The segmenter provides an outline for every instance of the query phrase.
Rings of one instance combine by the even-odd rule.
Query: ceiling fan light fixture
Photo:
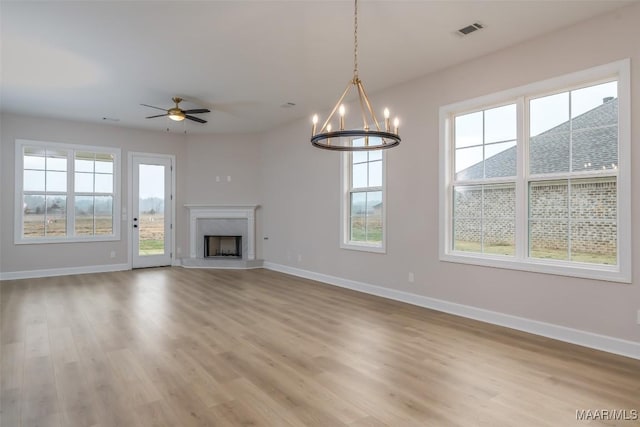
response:
[[[183,121],[185,118],[185,113],[182,111],[178,109],[170,109],[169,112],[168,116],[171,120],[178,121]]]
[[[312,121],[312,131],[311,142],[313,146],[323,149],[341,151],[364,151],[385,149],[394,147],[400,144],[401,139],[398,134],[399,118],[395,117],[393,129],[391,126],[389,109],[384,109],[384,122],[378,121],[364,88],[363,84],[358,75],[358,40],[357,36],[358,24],[358,0],[354,0],[354,72],[353,77],[342,94],[326,120],[318,130],[318,116],[314,115]],[[343,101],[354,85],[358,94],[359,103],[363,124],[361,128],[345,129],[345,117],[346,111]],[[336,112],[339,112],[339,125],[337,130],[333,131],[331,122]]]

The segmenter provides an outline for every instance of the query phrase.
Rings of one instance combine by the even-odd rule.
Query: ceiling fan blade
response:
[[[185,118],[196,122],[203,123],[207,123],[207,121],[194,116],[186,115]]]
[[[184,113],[187,114],[193,114],[204,113],[208,113],[211,111],[208,109],[192,109],[190,110],[184,110]]]
[[[152,108],[157,109],[164,111],[167,111],[167,109],[162,108],[153,106],[146,104],[141,104],[139,105],[148,107]]]
[[[166,114],[157,115],[146,117],[147,119],[161,117],[170,115],[168,113],[164,113]]]

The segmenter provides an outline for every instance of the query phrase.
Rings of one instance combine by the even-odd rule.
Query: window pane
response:
[[[608,177],[606,178],[572,180],[571,187],[571,220],[617,220],[617,182],[615,177]]]
[[[94,175],[93,173],[79,173],[75,172],[75,192],[89,192],[89,193],[94,191],[94,187],[93,183]]]
[[[109,196],[96,196],[95,199],[94,211],[95,215],[95,235],[109,235],[113,234],[113,197]]]
[[[23,183],[24,191],[45,191],[45,172],[41,171],[25,170],[23,177]]]
[[[454,250],[469,251],[505,255],[515,255],[515,184],[498,185],[472,186],[456,187],[454,201]]]
[[[482,198],[482,215],[485,221],[502,220],[506,220],[515,221],[515,184],[504,184],[502,185],[489,185],[485,186]],[[511,238],[506,239],[511,241]]]
[[[481,252],[482,248],[481,241],[482,237],[481,220],[482,198],[482,190],[481,186],[457,186],[454,190],[453,225],[453,250],[464,251]]]
[[[480,179],[484,177],[483,152],[483,146],[475,147],[460,149],[456,149],[455,154],[455,162],[456,180]]]
[[[382,198],[382,192],[376,190],[376,192],[367,192],[367,206],[366,213],[367,217],[366,222],[366,240],[369,242],[382,242],[382,213],[383,209]]]
[[[350,240],[355,241],[366,241],[366,192],[358,192],[356,193],[351,193],[351,198],[350,205],[351,203],[350,234]]]
[[[617,227],[615,221],[576,221],[571,223],[571,261],[612,265],[617,264]]]
[[[376,150],[368,152],[368,155],[369,161],[382,160],[382,150]]]
[[[95,173],[95,193],[113,193],[113,175],[109,174],[101,174]]]
[[[517,134],[516,105],[512,104],[506,106],[485,110],[485,133],[484,144],[502,141],[515,140]]]
[[[138,229],[139,233],[139,238],[138,255],[156,255],[165,253],[164,201],[165,189],[164,184],[165,170],[165,166],[148,164],[139,164],[139,225]]]
[[[369,187],[378,187],[382,186],[382,161],[375,161],[369,163]]]
[[[93,172],[94,170],[94,161],[92,160],[87,160],[79,159],[76,155],[75,164],[75,171],[78,172]]]
[[[45,168],[45,157],[41,156],[25,155],[24,157],[24,161],[23,163],[24,169],[35,169],[44,170]]]
[[[568,188],[567,181],[552,181],[546,182],[532,182],[529,186],[529,218],[533,219],[558,220],[563,220],[568,219]]]
[[[602,264],[617,264],[617,258],[617,186],[615,177],[596,179],[589,179],[574,180],[571,184],[571,259],[575,261]]]
[[[45,195],[25,195],[23,198],[23,235],[25,238],[44,237],[45,233]]]
[[[366,192],[355,192],[351,194],[351,215],[364,215],[366,212]]]
[[[583,127],[582,122],[578,117],[591,110],[598,108],[604,104],[614,100],[617,105],[618,90],[617,89],[617,81],[613,81],[576,90],[571,92],[571,117],[575,118],[574,123],[574,130]]]
[[[382,213],[382,193],[383,192],[379,191],[366,192],[367,200],[367,206],[366,211],[368,215],[374,215]]]
[[[46,169],[50,171],[52,170],[57,171],[67,171],[67,160],[66,156],[64,157],[47,157],[46,160]]]
[[[75,235],[94,235],[94,196],[75,196]]]
[[[568,181],[550,181],[548,182],[532,182],[529,186],[529,234],[530,244],[529,255],[534,258],[543,258],[563,260],[568,260],[568,243],[569,237],[568,214],[569,210],[568,203]]]
[[[568,260],[568,220],[554,220],[548,221],[542,220],[529,220],[529,232],[530,248],[529,253],[530,257],[535,258],[562,260]]]
[[[112,174],[113,172],[113,161],[111,160],[107,161],[103,160],[96,160],[95,165],[95,171],[98,173],[105,173]]]
[[[352,152],[352,162],[353,164],[366,162],[368,158],[368,153],[364,151],[356,151]]]
[[[570,133],[553,130],[534,137],[530,139],[529,153],[530,173],[534,174],[553,173],[568,172],[570,164],[569,162],[570,150]]]
[[[515,176],[517,171],[517,157],[516,140],[507,142],[491,144],[485,146],[485,176],[486,178]]]
[[[66,229],[66,196],[47,196],[46,199],[47,204],[46,211],[46,237],[55,236],[64,236],[67,234]]]
[[[46,174],[46,192],[67,192],[67,173],[54,171],[55,172],[47,171]]]
[[[461,148],[475,145],[479,145],[483,143],[483,111],[472,113],[455,117],[455,148]]]
[[[516,205],[515,188],[515,184],[507,184],[505,185],[490,185],[484,186],[483,199],[482,220],[482,229],[483,233],[482,248],[484,253],[515,256],[515,209]]]
[[[362,164],[358,164],[353,166],[352,171],[353,175],[352,180],[352,184],[353,188],[364,188],[368,186],[367,173],[367,162]]]
[[[512,256],[515,255],[515,220],[507,220],[495,219],[493,220],[488,220],[483,222],[483,252],[487,253]]]
[[[616,122],[615,124],[597,128],[588,128],[572,132],[572,171],[598,170],[616,169],[618,165],[618,127]],[[595,120],[604,119],[601,117],[593,117],[593,126],[597,126],[598,122]]]
[[[565,92],[557,94],[530,100],[530,136],[532,137],[549,131],[553,129],[554,132],[558,132],[557,126],[562,125],[564,131],[568,132],[569,108],[569,92]]]

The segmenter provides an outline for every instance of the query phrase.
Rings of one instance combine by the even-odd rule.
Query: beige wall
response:
[[[438,258],[438,178],[439,132],[438,115],[440,106],[511,88],[625,58],[632,57],[632,107],[640,105],[640,28],[635,24],[640,18],[640,4],[427,76],[376,95],[372,101],[379,106],[378,98],[401,116],[401,146],[388,152],[387,175],[387,227],[388,235],[387,254],[383,255],[339,249],[339,153],[316,150],[306,141],[311,124],[302,121],[266,134],[262,146],[262,197],[264,201],[264,234],[270,238],[264,244],[264,259],[275,263],[484,309],[633,341],[640,342],[640,326],[635,321],[640,306],[640,268],[636,265],[631,285],[442,262]],[[640,164],[640,151],[636,146],[640,136],[640,124],[634,119],[632,126],[632,164]],[[635,169],[632,173],[633,213],[640,211],[640,176]],[[640,230],[636,226],[633,231],[633,252],[640,255]],[[408,272],[415,273],[415,283],[408,283]],[[633,108],[632,117],[637,117],[637,108]]]
[[[259,138],[256,134],[235,134],[231,135],[188,135],[186,187],[185,203],[216,204],[261,204],[261,199],[259,177],[260,161]],[[262,258],[260,233],[262,211],[259,207],[256,213],[256,258]],[[189,229],[186,222],[182,231],[181,248],[182,256],[188,256],[188,243]],[[177,208],[188,217],[188,210],[181,205]],[[227,181],[227,176],[231,176],[231,182]],[[216,177],[220,177],[220,182],[216,181]]]
[[[2,189],[0,193],[0,272],[4,273],[51,269],[124,264],[128,263],[127,242],[128,222],[121,222],[121,240],[109,242],[68,243],[15,245],[13,235],[14,220],[15,139],[27,139],[75,144],[117,147],[121,148],[122,169],[121,182],[122,187],[121,202],[123,207],[127,206],[128,152],[139,152],[176,155],[177,185],[176,194],[178,207],[184,203],[186,163],[186,144],[184,135],[128,129],[108,125],[82,123],[9,114],[1,114],[0,119],[0,152]],[[182,210],[177,209],[176,222],[180,228],[185,221]],[[116,251],[116,258],[110,258],[111,251]]]

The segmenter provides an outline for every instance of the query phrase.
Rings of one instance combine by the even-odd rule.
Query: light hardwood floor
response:
[[[2,426],[318,426],[327,427],[350,426],[543,426],[600,425],[600,422],[576,421],[576,410],[623,409],[629,415],[640,408],[640,361],[617,356],[264,270],[237,271],[166,268],[123,272],[0,282],[2,319],[1,378]],[[640,425],[640,421],[612,421],[602,425]]]

